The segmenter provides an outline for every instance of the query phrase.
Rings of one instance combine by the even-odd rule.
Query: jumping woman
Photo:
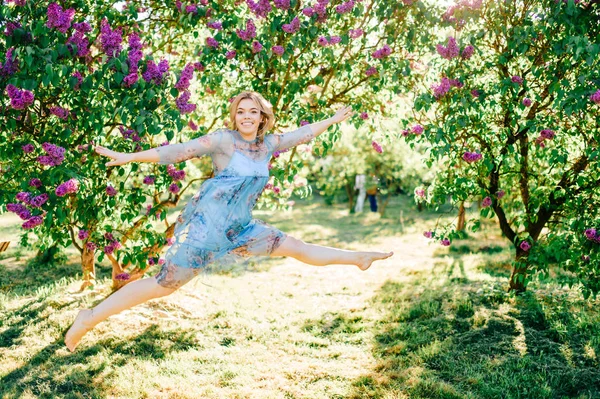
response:
[[[235,97],[230,106],[230,125],[234,130],[220,129],[192,141],[159,147],[136,153],[119,153],[97,145],[95,152],[113,159],[105,166],[115,166],[136,162],[171,164],[206,155],[211,156],[215,173],[213,178],[206,180],[177,218],[174,234],[175,242],[167,251],[162,269],[154,276],[129,283],[93,308],[80,311],[65,337],[65,343],[70,351],[74,351],[82,337],[96,325],[110,316],[152,299],[168,295],[214,264],[240,258],[265,255],[274,257],[289,256],[311,265],[320,266],[335,264],[355,265],[362,270],[368,269],[374,261],[389,258],[394,252],[366,252],[346,250],[304,243],[259,220],[252,218],[251,212],[269,179],[268,164],[273,152],[291,148],[308,142],[322,133],[330,126],[343,121],[354,114],[351,107],[344,107],[329,118],[283,134],[266,134],[274,125],[272,106],[259,93],[243,92]]]

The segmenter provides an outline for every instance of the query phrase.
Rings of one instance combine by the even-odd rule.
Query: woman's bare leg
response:
[[[176,290],[173,288],[166,288],[158,284],[156,277],[150,277],[129,283],[111,295],[92,309],[81,310],[78,314],[73,324],[68,331],[65,337],[65,343],[69,350],[73,352],[81,339],[86,333],[96,325],[110,316],[152,299],[162,297],[170,294]]]
[[[385,259],[393,255],[393,252],[367,252],[346,250],[306,243],[290,236],[287,236],[284,241],[270,256],[289,256],[308,264],[318,266],[322,266],[334,264],[348,264],[357,266],[362,270],[367,270],[371,265],[373,261]]]

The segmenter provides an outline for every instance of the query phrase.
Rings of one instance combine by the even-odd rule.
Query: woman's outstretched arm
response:
[[[196,157],[212,154],[218,147],[222,139],[223,131],[218,131],[184,143],[178,143],[154,148],[144,151],[132,153],[122,153],[111,150],[101,146],[96,146],[95,151],[100,154],[109,157],[114,161],[107,162],[105,166],[115,166],[125,164],[131,162],[144,162],[164,164],[171,164],[181,162]]]
[[[334,124],[339,123],[345,120],[354,114],[350,106],[346,106],[336,112],[336,114],[329,118],[312,124],[303,126],[296,130],[286,133],[273,135],[274,150],[277,151],[293,147],[310,141],[325,131],[329,127]]]

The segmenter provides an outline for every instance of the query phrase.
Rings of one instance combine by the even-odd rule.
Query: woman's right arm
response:
[[[133,153],[122,153],[110,150],[101,146],[96,146],[96,152],[100,154],[115,159],[105,164],[107,166],[115,166],[125,164],[131,162],[144,162],[164,164],[171,164],[181,162],[195,157],[199,157],[213,153],[221,141],[223,133],[222,131],[218,131],[189,141],[184,143],[179,143],[153,148],[149,150]]]

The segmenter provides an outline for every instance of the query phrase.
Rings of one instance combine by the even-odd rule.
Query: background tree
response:
[[[430,38],[437,54],[431,61],[428,76],[430,88],[415,100],[416,117],[426,122],[423,136],[408,135],[409,143],[423,142],[430,146],[430,164],[441,161],[446,165],[427,192],[428,200],[435,203],[445,202],[448,195],[454,203],[468,200],[482,200],[482,217],[496,217],[504,236],[514,244],[515,257],[509,289],[523,291],[533,272],[549,273],[549,265],[556,264],[571,273],[573,283],[579,282],[585,295],[596,294],[600,289],[598,248],[600,240],[598,232],[599,178],[598,157],[600,89],[599,61],[600,5],[597,1],[583,2],[549,0],[504,2],[461,1],[440,14],[440,20],[447,28],[443,36]],[[456,237],[454,226],[439,226],[433,236],[439,239]],[[477,228],[478,220],[471,220],[471,228]]]

